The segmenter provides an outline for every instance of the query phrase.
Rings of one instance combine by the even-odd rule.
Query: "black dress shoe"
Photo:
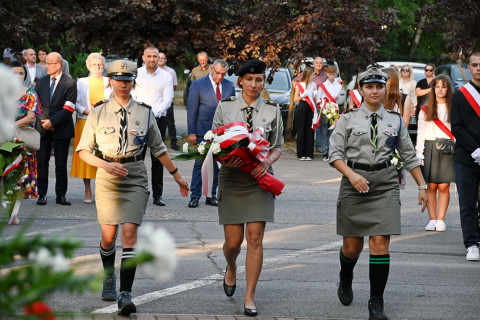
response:
[[[250,317],[254,317],[258,315],[257,309],[251,309],[244,306],[244,313],[245,315]]]
[[[197,198],[191,198],[191,199],[188,205],[189,208],[194,208],[198,207],[199,203],[199,199]]]
[[[165,206],[166,204],[165,202],[160,195],[153,195],[153,203],[158,206]]]
[[[382,296],[371,296],[371,298],[368,302],[369,318],[369,320],[386,320],[390,319],[384,314],[384,301]]]
[[[338,285],[337,295],[341,303],[346,306],[350,305],[352,303],[353,299],[352,283],[353,277],[348,277],[348,278],[340,276],[340,281]]]
[[[205,204],[207,205],[214,206],[218,206],[218,200],[214,197],[207,197],[206,200]]]
[[[66,200],[65,196],[57,196],[56,201],[57,204],[66,205],[71,205],[71,203],[70,202]]]
[[[46,205],[47,203],[46,196],[39,196],[38,200],[37,201],[37,205]]]
[[[178,151],[180,149],[178,145],[177,144],[173,144],[172,142],[171,147],[174,151]]]
[[[232,286],[227,285],[225,281],[226,274],[228,269],[228,265],[225,271],[225,274],[223,284],[224,291],[227,296],[230,297],[235,293],[236,287],[236,282],[235,280],[235,284]]]

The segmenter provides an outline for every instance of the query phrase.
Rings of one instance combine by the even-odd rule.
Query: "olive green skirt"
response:
[[[103,169],[99,168],[97,172],[95,191],[95,199],[97,211],[97,220],[99,224],[116,225],[126,223],[134,223],[140,226],[144,215],[149,195],[148,188],[147,172],[143,161],[123,164],[128,171],[128,175],[123,177],[118,177],[110,174]]]
[[[337,234],[346,237],[360,237],[380,235],[393,235],[400,234],[401,230],[400,211],[401,204],[397,170],[392,166],[378,171],[371,172],[355,169],[352,170],[364,177],[369,181],[369,192],[365,193],[359,193],[345,176],[342,177],[339,195],[337,203]]]
[[[219,225],[240,224],[257,221],[264,222],[274,222],[274,195],[260,188],[255,180],[251,177],[250,173],[244,172],[238,169],[222,167],[219,173],[219,190],[217,193],[219,221]],[[270,174],[272,172],[269,168]]]

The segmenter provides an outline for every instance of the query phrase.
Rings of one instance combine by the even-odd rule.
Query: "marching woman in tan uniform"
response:
[[[249,173],[238,169],[242,164],[242,160],[233,156],[228,162],[223,161],[219,174],[219,189],[217,194],[218,202],[219,223],[224,226],[225,241],[223,247],[224,254],[227,264],[223,286],[226,296],[232,296],[236,288],[236,273],[237,269],[236,260],[240,252],[245,232],[245,237],[247,241],[246,267],[246,291],[244,299],[244,314],[248,316],[254,316],[258,314],[255,302],[255,291],[262,267],[263,261],[263,239],[266,222],[273,222],[274,212],[274,196],[270,193],[261,189]],[[270,153],[268,160],[258,165],[251,173],[255,176],[264,176],[268,172],[273,173],[271,166],[280,157],[283,140],[283,126],[280,110],[275,103],[262,99],[260,93],[265,85],[265,62],[258,60],[249,60],[235,73],[239,77],[237,83],[242,90],[237,97],[232,97],[221,100],[217,108],[213,121],[212,129],[236,121],[241,121],[245,123],[251,132],[259,127],[263,127],[265,131],[265,137],[270,143]]]
[[[399,113],[384,109],[382,102],[385,92],[385,85],[388,79],[387,74],[375,68],[371,68],[359,75],[359,90],[364,100],[359,109],[350,109],[341,116],[330,139],[330,164],[343,174],[337,204],[337,234],[343,236],[343,245],[340,251],[340,281],[337,294],[341,304],[348,305],[353,301],[352,283],[353,270],[364,245],[364,237],[368,236],[370,253],[369,268],[370,284],[369,319],[389,319],[384,313],[383,293],[388,279],[390,259],[389,251],[390,235],[400,234],[400,196],[397,170],[391,163],[393,149],[397,149],[406,169],[410,172],[419,187],[419,202],[423,213],[427,202],[427,188],[419,167],[420,163],[417,158],[406,127]]]
[[[102,237],[100,244],[100,254],[106,274],[103,285],[102,300],[114,301],[116,297],[116,284],[114,271],[115,255],[115,243],[119,225],[122,225],[121,236],[123,250],[120,273],[120,290],[117,315],[127,315],[136,312],[136,307],[132,300],[131,292],[136,268],[125,268],[125,261],[134,255],[134,249],[137,239],[137,229],[141,224],[149,196],[147,174],[141,151],[147,146],[151,148],[152,152],[172,175],[180,187],[180,193],[186,198],[189,190],[188,185],[170,159],[160,134],[150,107],[144,104],[138,103],[130,96],[137,69],[134,63],[118,59],[108,66],[107,72],[113,91],[110,99],[92,109],[87,119],[81,139],[76,150],[83,161],[98,168],[95,195],[98,221],[101,225]],[[97,149],[102,152],[102,158],[97,157],[92,153]]]

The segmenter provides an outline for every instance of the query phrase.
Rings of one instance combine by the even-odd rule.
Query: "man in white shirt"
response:
[[[177,144],[176,131],[174,115],[174,110],[173,99],[171,106],[167,111],[167,116],[166,114],[167,122],[168,134],[170,138],[171,148],[176,151],[180,149]],[[171,68],[166,65],[167,59],[165,52],[159,52],[159,57],[158,66],[165,71],[167,71],[172,77],[174,92],[178,84],[177,77],[175,70]]]
[[[36,83],[36,80],[41,78],[42,77],[47,75],[47,73],[46,68],[36,64],[36,60],[37,58],[35,50],[31,48],[29,48],[25,50],[24,55],[26,62],[25,66],[27,70],[27,75],[23,85],[26,87],[30,87],[31,85]]]
[[[145,48],[142,58],[146,66],[139,68],[134,91],[132,93],[133,98],[138,102],[142,102],[152,107],[152,109],[163,140],[165,136],[167,124],[166,114],[172,103],[174,94],[173,83],[172,77],[169,73],[158,67],[159,55],[159,50],[153,46]],[[153,204],[160,206],[165,206],[165,202],[162,198],[163,188],[163,165],[151,154],[152,164],[152,180]],[[144,157],[146,152],[146,147],[144,150]]]

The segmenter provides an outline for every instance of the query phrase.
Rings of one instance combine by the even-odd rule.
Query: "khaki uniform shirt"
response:
[[[277,104],[272,101],[264,100],[259,96],[255,102],[250,106],[253,107],[252,114],[253,130],[255,130],[259,127],[263,127],[265,133],[264,138],[270,142],[270,149],[276,148],[281,150],[283,142],[283,123],[280,111],[280,109]],[[238,97],[232,97],[221,100],[218,105],[214,116],[212,129],[236,121],[247,122],[246,115],[246,110],[243,109],[248,106],[247,102],[244,100],[242,90],[238,95]]]
[[[207,70],[202,70],[201,66],[198,66],[192,69],[191,76],[191,80],[193,81],[202,78],[206,76],[210,73],[211,69],[211,65],[208,65],[206,69]]]
[[[112,95],[108,101],[93,108],[88,116],[80,141],[77,147],[76,151],[87,150],[91,152],[97,147],[106,156],[114,158],[135,156],[142,153],[144,145],[133,140],[138,137],[145,141],[148,128],[150,128],[147,145],[151,150],[153,156],[157,157],[168,150],[163,142],[154,116],[149,106],[138,103],[131,97],[125,108],[127,111],[127,129],[128,143],[125,155],[121,154],[117,155],[119,144],[120,124],[121,110],[122,106],[116,102]],[[150,123],[148,121],[150,113]]]
[[[370,141],[370,133],[371,117],[373,113],[363,102],[359,109],[354,109],[346,114],[342,114],[331,136],[330,141],[329,154],[330,164],[337,160],[351,161],[366,164],[380,164],[391,160],[392,147],[396,147],[407,171],[409,171],[421,165],[415,154],[415,150],[408,134],[407,128],[401,117],[398,113],[384,109],[383,105],[375,112],[377,115],[377,125],[378,139],[376,144],[378,149],[377,152]]]

